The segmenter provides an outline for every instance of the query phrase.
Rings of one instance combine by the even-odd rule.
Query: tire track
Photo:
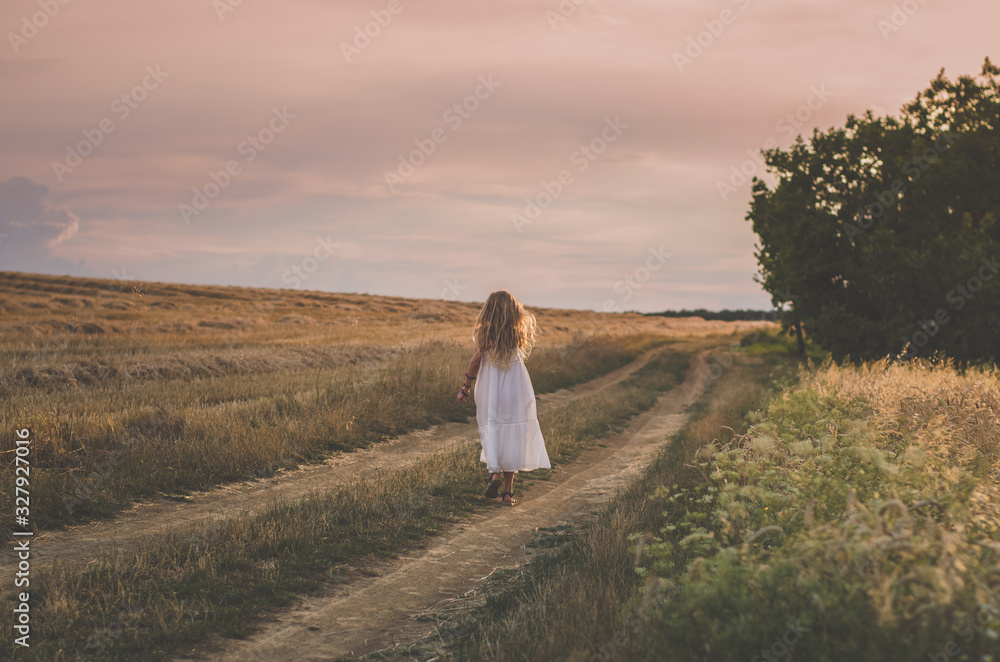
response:
[[[174,656],[175,662],[253,662],[280,659],[311,661],[342,659],[415,642],[433,631],[433,624],[418,619],[473,589],[498,568],[521,566],[530,557],[525,545],[539,528],[577,521],[587,517],[621,487],[640,473],[655,453],[686,422],[685,410],[701,396],[711,379],[704,351],[694,357],[684,383],[660,397],[652,409],[633,418],[623,432],[603,440],[603,446],[585,451],[576,461],[554,468],[551,480],[536,484],[515,508],[500,506],[488,513],[473,515],[436,536],[428,547],[378,565],[377,576],[358,579],[348,584],[328,589],[326,595],[298,597],[289,608],[282,609],[263,619],[260,633],[243,640],[215,638],[187,656]]]

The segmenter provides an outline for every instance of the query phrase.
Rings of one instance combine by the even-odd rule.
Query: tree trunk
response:
[[[794,326],[797,342],[797,351],[800,356],[805,356],[805,346],[801,323],[798,314],[793,305],[793,314]]]

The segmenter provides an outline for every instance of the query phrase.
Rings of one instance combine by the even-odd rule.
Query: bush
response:
[[[633,607],[646,623],[632,644],[635,653],[660,659],[745,660],[755,655],[815,660],[881,660],[948,659],[989,659],[1000,651],[1000,482],[997,472],[1000,443],[1000,380],[994,371],[975,370],[962,374],[947,364],[922,361],[908,365],[880,362],[851,369],[827,364],[773,402],[746,435],[720,448],[711,445],[698,454],[702,479],[658,489],[664,520],[658,536],[643,548],[639,573],[647,578],[647,586]]]

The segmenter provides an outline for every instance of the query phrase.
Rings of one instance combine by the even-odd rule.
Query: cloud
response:
[[[49,192],[47,187],[19,176],[0,183],[0,269],[23,271],[61,271],[65,274],[78,271],[71,262],[54,255],[52,251],[75,235],[79,230],[79,220],[71,211],[50,206],[46,201]]]
[[[576,4],[557,0],[510,0],[500,3],[403,0],[403,10],[381,29],[369,25],[369,44],[347,62],[343,50],[386,4],[303,1],[241,4],[221,17],[205,0],[152,3],[106,0],[83,11],[63,11],[15,58],[0,58],[5,120],[0,125],[0,182],[17,172],[0,193],[0,269],[73,273],[75,264],[103,277],[124,269],[145,279],[283,287],[288,269],[310,266],[317,238],[330,236],[344,248],[318,267],[300,287],[434,297],[459,278],[464,298],[482,300],[493,288],[510,288],[537,305],[594,307],[618,295],[614,284],[641,265],[649,247],[664,245],[672,261],[624,305],[656,311],[671,306],[767,306],[769,298],[754,281],[754,236],[745,216],[751,188],[748,177],[723,196],[720,187],[769,140],[790,143],[789,120],[824,85],[832,98],[792,127],[804,133],[840,124],[849,113],[896,111],[945,66],[950,75],[977,71],[994,41],[1000,3],[966,0],[925,6],[886,41],[875,24],[891,11],[891,2],[792,0],[755,1],[633,0]],[[717,19],[722,8],[738,10],[738,18],[682,73],[672,56]],[[58,182],[52,166],[105,119],[115,126],[73,174]],[[518,234],[512,220],[565,169],[574,177],[540,217]],[[619,117],[629,128],[583,171],[572,155],[598,137],[608,118]],[[288,109],[295,119],[249,161],[239,147],[266,128],[275,107]],[[160,66],[171,78],[123,116],[120,98],[139,88],[149,66]],[[178,210],[209,184],[223,188],[189,225]],[[396,171],[404,154],[422,162],[390,195],[384,173]],[[471,99],[484,76],[501,84],[489,98]],[[216,180],[232,160],[241,168],[223,187]],[[446,118],[471,98],[460,127]],[[564,12],[565,22],[551,23],[551,12]]]

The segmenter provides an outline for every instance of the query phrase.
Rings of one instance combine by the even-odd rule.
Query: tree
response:
[[[991,271],[1000,241],[1000,71],[987,57],[980,76],[948,80],[942,70],[928,88],[902,109],[901,117],[849,116],[844,126],[824,132],[815,129],[808,143],[800,136],[790,148],[764,151],[765,162],[776,181],[773,186],[755,178],[748,218],[758,236],[758,279],[776,304],[792,303],[784,324],[801,338],[803,331],[839,359],[850,356],[860,359],[898,355],[909,342],[908,356],[940,350],[961,360],[995,359],[1000,352],[1000,274]]]

